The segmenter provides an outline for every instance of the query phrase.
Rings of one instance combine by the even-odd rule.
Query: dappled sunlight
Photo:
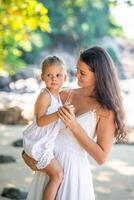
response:
[[[133,188],[134,182],[134,162],[133,155],[134,149],[132,145],[114,145],[108,160],[107,162],[100,166],[99,165],[95,165],[92,171],[93,173],[93,178],[95,191],[97,200],[108,200],[106,199],[115,200],[130,200],[134,199],[134,192]]]
[[[8,180],[7,186],[10,187],[15,187],[19,186],[18,183],[18,179],[12,179]],[[20,181],[21,183],[23,180],[23,183],[29,185],[31,183],[32,179],[33,178],[29,176],[27,177],[21,178]]]
[[[1,141],[0,140],[0,145],[4,146],[8,144],[9,143],[6,139]]]
[[[91,164],[91,169],[92,171],[96,169],[97,167],[97,165],[95,165]]]
[[[16,185],[17,184],[12,183],[9,183],[8,182],[7,187],[14,187],[15,189]]]
[[[22,131],[24,128],[24,126],[18,126],[4,125],[0,124],[0,149],[5,146],[7,145],[11,145],[9,146],[12,147],[12,142],[16,141],[16,140],[21,138],[22,136]]]
[[[108,160],[106,163],[100,166],[94,161],[89,159],[91,164],[91,167],[93,175],[94,187],[96,195],[96,200],[105,200],[109,199],[116,200],[130,200],[134,199],[134,193],[133,189],[134,181],[134,167],[133,154],[134,150],[132,145],[114,145]],[[24,127],[22,126],[9,126],[1,125],[0,128],[1,131],[0,150],[4,155],[10,155],[16,158],[17,162],[8,164],[0,164],[0,168],[1,176],[0,175],[1,188],[8,187],[23,188],[27,191],[32,180],[34,172],[27,167],[23,160],[21,156],[22,148],[13,147],[12,142],[20,138],[20,134]]]
[[[6,164],[0,165],[0,169],[1,173],[0,179],[2,180],[1,185],[2,183],[3,187],[17,187],[15,188],[23,187],[27,189],[29,186],[31,182],[33,177],[33,173],[32,170],[29,169],[23,162],[20,162],[15,164],[10,163],[12,164]]]
[[[99,181],[107,182],[111,181],[112,173],[104,171],[101,171],[98,175],[97,174],[95,178]]]
[[[96,187],[95,189],[97,192],[106,194],[112,192],[109,188],[103,187],[99,186],[101,187]]]
[[[107,166],[114,170],[123,175],[130,176],[134,175],[134,166],[130,166],[125,162],[121,160],[111,160],[113,161],[109,161],[107,164]]]
[[[0,127],[0,131],[5,131],[7,129],[7,125],[5,125],[1,124]],[[5,135],[5,132],[4,133]]]
[[[32,178],[33,177],[26,177],[24,180],[25,182],[29,184],[30,182],[31,184]]]
[[[119,174],[118,172],[110,168],[105,166],[103,169],[103,166],[99,172],[98,169],[95,171],[94,172],[94,187],[96,195],[96,199],[99,200],[99,199],[104,200],[110,199],[111,200],[127,200],[134,197],[133,192],[133,187],[134,183],[133,179],[128,178],[128,176]]]

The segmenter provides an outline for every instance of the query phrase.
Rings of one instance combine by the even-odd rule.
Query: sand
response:
[[[96,200],[134,200],[134,145],[113,145],[113,147],[107,162],[100,166],[93,162],[92,163],[92,169],[94,185],[96,197]],[[10,144],[14,141],[22,137],[22,133],[23,127],[21,126],[8,126],[0,125],[0,154],[11,155],[15,157],[17,161],[16,163],[8,164],[0,164],[0,194],[4,187],[15,187],[24,189],[26,192],[28,189],[28,187],[32,179],[33,172],[25,165],[21,157],[22,148],[14,147]],[[7,200],[7,198],[0,197],[0,200]]]

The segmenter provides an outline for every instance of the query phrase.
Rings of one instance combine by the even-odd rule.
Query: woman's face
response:
[[[94,87],[96,82],[95,76],[94,72],[91,71],[89,66],[87,64],[80,60],[78,60],[77,65],[77,69],[76,67],[77,73],[76,71],[76,76],[78,80],[78,85],[81,87]]]

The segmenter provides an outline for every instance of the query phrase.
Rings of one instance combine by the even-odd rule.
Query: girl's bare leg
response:
[[[63,172],[61,167],[59,163],[56,159],[52,159],[52,160],[48,166],[46,166],[44,170],[42,171],[44,171],[48,174],[49,178],[49,181],[43,193],[43,200],[54,200],[56,196],[56,194],[63,178]]]

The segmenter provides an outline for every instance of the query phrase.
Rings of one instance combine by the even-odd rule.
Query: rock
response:
[[[0,123],[12,125],[19,124],[19,125],[23,125],[27,124],[27,120],[23,118],[25,117],[22,116],[22,109],[16,106],[15,107],[5,108],[5,110],[0,110]]]
[[[16,81],[20,79],[25,79],[29,78],[36,77],[38,73],[38,70],[33,66],[29,67],[26,67],[25,69],[18,71],[13,75],[11,77],[13,81]]]
[[[0,76],[0,90],[3,91],[10,92],[11,90],[9,86],[12,80],[11,77],[7,76],[7,77],[2,76],[1,78]]]
[[[23,141],[24,140],[20,139],[15,141],[12,143],[13,146],[18,147],[23,147]]]
[[[1,78],[0,76],[0,88],[6,86],[4,85],[9,85],[12,80],[11,77],[7,76],[7,77],[2,76]]]
[[[26,199],[27,195],[27,192],[23,191],[22,189],[16,188],[4,188],[2,192],[1,196],[4,197],[17,200],[22,200]]]
[[[23,71],[20,71],[16,72],[16,74],[12,75],[12,80],[15,81],[22,79],[25,79],[25,73]]]
[[[40,87],[38,82],[37,79],[33,78],[26,78],[28,79],[23,80],[25,79],[20,79],[16,81],[11,83],[10,86],[12,90],[12,92],[20,94],[25,93],[32,93],[32,92],[34,93],[39,90],[39,86]]]
[[[1,164],[9,163],[16,162],[16,159],[14,157],[6,155],[0,155],[0,164]]]
[[[134,145],[134,142],[130,142],[130,143],[127,144],[129,145]]]

